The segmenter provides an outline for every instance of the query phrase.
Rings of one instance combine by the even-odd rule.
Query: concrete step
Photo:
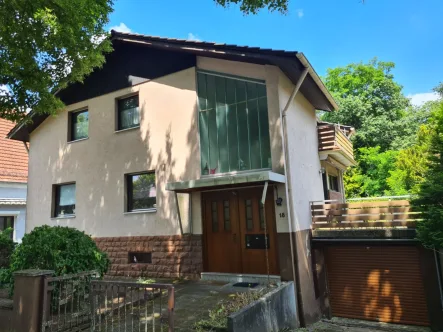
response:
[[[272,283],[279,284],[281,283],[281,277],[277,275],[269,275],[271,276],[261,274],[240,274],[228,273],[206,272],[201,272],[201,280],[208,281],[215,281],[231,283],[243,282],[264,284],[268,283],[268,281]]]

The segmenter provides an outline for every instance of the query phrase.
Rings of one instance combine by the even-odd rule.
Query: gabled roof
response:
[[[277,50],[227,44],[166,38],[128,33],[122,33],[111,30],[111,39],[115,49],[117,47],[121,48],[129,47],[134,45],[159,51],[173,52],[188,56],[200,56],[216,58],[228,60],[261,64],[267,64],[279,67],[295,85],[298,80],[305,67],[310,71],[299,90],[317,110],[332,111],[337,110],[338,106],[304,55],[300,52],[294,51]],[[8,137],[18,140],[29,141],[29,134],[43,122],[49,116],[30,112],[28,117],[33,121],[23,122],[19,124],[9,133]],[[61,95],[71,87],[69,87],[58,94]]]
[[[14,127],[14,123],[4,119],[0,118],[0,182],[20,182],[25,183],[27,182],[28,168],[28,153],[23,143],[18,141],[6,138],[6,136],[10,130]]]

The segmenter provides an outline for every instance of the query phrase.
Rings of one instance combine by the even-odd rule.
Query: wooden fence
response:
[[[420,213],[411,210],[410,202],[406,200],[396,200],[392,201],[383,201],[346,203],[342,204],[338,203],[333,203],[323,204],[319,202],[311,202],[311,209],[313,228],[335,228],[358,227],[391,227],[402,226],[414,228],[417,219],[420,219]]]

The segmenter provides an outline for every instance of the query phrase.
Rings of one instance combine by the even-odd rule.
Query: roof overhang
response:
[[[166,190],[181,193],[186,193],[198,191],[202,191],[227,187],[250,186],[257,184],[262,184],[266,182],[277,184],[280,183],[285,183],[285,176],[271,171],[256,171],[250,172],[218,176],[209,176],[194,180],[174,182],[170,182],[166,184]]]
[[[135,34],[123,33],[112,31],[111,36],[112,43],[129,43],[143,45],[153,48],[184,53],[190,53],[196,56],[201,56],[217,58],[227,60],[261,64],[269,64],[279,67],[286,76],[295,84],[305,68],[308,68],[309,75],[306,78],[300,88],[300,92],[308,99],[315,109],[326,111],[333,111],[338,110],[338,105],[306,58],[302,53],[293,51],[283,51],[250,47],[173,39],[148,36]],[[8,138],[27,142],[29,139],[29,134],[39,126],[49,115],[47,114],[35,114],[31,111],[26,118],[10,131]]]

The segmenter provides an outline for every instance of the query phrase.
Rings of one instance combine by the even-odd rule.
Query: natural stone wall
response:
[[[201,235],[175,235],[171,236],[145,236],[123,237],[112,237],[94,238],[99,248],[107,253],[111,261],[111,266],[107,274],[108,277],[127,277],[136,278],[140,277],[155,278],[186,278],[195,279],[200,278],[200,273],[202,270],[202,242]],[[152,253],[152,263],[129,263],[129,252]]]

